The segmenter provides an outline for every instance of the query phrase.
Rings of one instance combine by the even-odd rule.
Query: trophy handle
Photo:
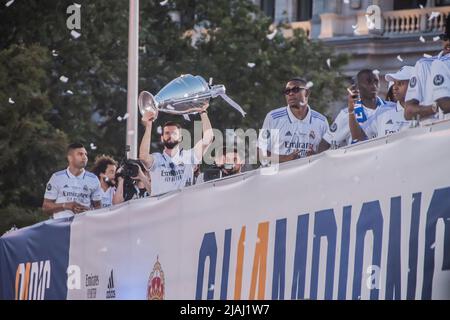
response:
[[[153,95],[147,91],[143,91],[139,94],[138,103],[139,109],[142,116],[144,116],[144,114],[148,112],[152,112],[155,113],[155,119],[157,118],[158,112],[157,103]]]

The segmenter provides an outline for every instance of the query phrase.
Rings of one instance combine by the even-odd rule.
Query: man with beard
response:
[[[152,124],[156,114],[152,112],[146,112],[142,118],[142,121],[145,126],[145,132],[140,145],[139,154],[139,158],[150,172],[151,176],[151,196],[160,195],[172,191],[194,184],[194,170],[197,164],[201,163],[203,156],[213,140],[214,136],[210,121],[207,114],[206,109],[200,113],[202,124],[203,138],[191,149],[186,150],[178,146],[182,140],[181,131],[181,126],[175,122],[166,122],[162,128],[161,141],[164,145],[164,149],[162,153],[157,153],[149,154],[151,139]]]
[[[67,169],[54,173],[47,184],[42,208],[45,214],[53,215],[53,218],[59,218],[70,217],[76,214],[84,212],[92,207],[96,209],[101,207],[101,203],[100,182],[96,175],[85,170],[88,161],[87,152],[83,145],[79,143],[73,143],[68,146],[67,151],[67,157],[69,164]]]
[[[101,200],[101,204],[102,208],[110,207],[114,204],[119,203],[118,201],[114,201],[116,190],[116,186],[117,182],[115,179],[117,169],[117,165],[116,161],[112,158],[108,156],[103,155],[96,158],[94,166],[92,172],[99,178],[100,184]]]
[[[264,121],[263,126],[258,139],[258,146],[261,164],[263,164],[268,161],[277,159],[280,163],[308,156],[317,152],[317,148],[324,134],[328,128],[328,122],[325,116],[309,107],[308,101],[310,94],[310,90],[307,86],[307,81],[302,78],[293,78],[287,82],[285,88],[282,92],[287,102],[287,106],[276,109],[268,113]]]

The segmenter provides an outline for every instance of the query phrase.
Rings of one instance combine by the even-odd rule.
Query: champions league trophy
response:
[[[165,86],[154,96],[150,93],[146,91],[142,91],[139,96],[138,103],[140,111],[142,115],[150,111],[154,112],[156,117],[159,111],[171,114],[187,116],[187,114],[202,112],[208,107],[210,98],[215,98],[220,96],[229,104],[245,117],[245,112],[239,105],[226,95],[224,85],[210,85],[200,76],[195,76],[188,74],[179,77],[173,80]]]

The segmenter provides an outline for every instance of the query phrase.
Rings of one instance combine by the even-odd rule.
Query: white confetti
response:
[[[52,54],[54,57],[58,56],[58,54],[56,50],[52,50]]]
[[[425,43],[426,41],[424,37],[422,36],[420,36],[419,40],[421,41],[419,42]]]
[[[208,290],[211,291],[213,291],[215,286],[213,285],[215,284],[211,284]]]
[[[254,68],[256,64],[251,62],[248,62],[247,65],[249,68]]]
[[[435,42],[440,40],[440,37],[439,36],[435,36],[434,38],[433,36],[433,41]]]
[[[162,134],[162,127],[160,126],[157,127],[157,132],[158,134]]]
[[[430,249],[434,249],[435,247],[435,243],[433,243],[430,247]]]
[[[61,82],[66,83],[68,82],[69,78],[65,76],[61,76],[59,79]]]
[[[425,7],[421,4],[419,4],[419,7],[422,9]]]
[[[123,120],[127,119],[129,116],[128,112],[127,114],[126,112],[123,117]]]
[[[67,90],[66,93],[70,95],[73,95],[73,92],[71,90]]]
[[[81,5],[77,3],[74,3],[74,4],[77,8],[81,8]]]
[[[309,81],[308,83],[307,81],[306,88],[308,89],[312,88],[314,85],[315,84],[311,81]]]
[[[426,54],[422,55],[426,58],[432,58],[432,55]]]
[[[71,34],[71,36],[75,39],[79,38],[81,35],[80,33],[74,30],[72,30],[70,34]]]
[[[101,248],[99,251],[102,252],[107,252],[108,250],[108,248],[106,247]]]
[[[171,110],[175,110],[175,109],[172,105],[168,104],[166,107]]]
[[[355,29],[353,33],[355,34],[353,35],[360,35],[360,33],[358,29]]]
[[[118,116],[117,119],[120,123],[123,119],[121,116]]]
[[[380,73],[381,72],[377,69],[375,69],[371,72],[375,75],[379,75]]]
[[[357,29],[358,27],[357,23],[356,25],[352,25],[353,30],[354,29]]]
[[[11,98],[10,97],[8,101],[10,104],[14,104],[16,102]]]
[[[16,0],[12,0],[8,1],[5,5],[7,7],[8,7]]]
[[[349,4],[350,2],[350,0],[344,0],[344,2],[343,0],[344,4]]]
[[[136,132],[134,130],[130,130],[127,132],[128,135],[132,135]]]
[[[436,18],[440,16],[440,13],[439,12],[435,12],[433,11],[430,16],[428,20],[430,21],[434,19],[435,18]]]
[[[168,2],[168,0],[165,0],[159,3],[161,6],[165,6]]]
[[[97,145],[96,147],[94,143],[90,143],[90,146],[91,150],[96,150],[97,149]]]
[[[276,28],[273,32],[267,35],[266,34],[266,38],[269,40],[272,40],[274,38],[278,31],[277,30]]]
[[[397,58],[400,62],[401,62],[405,61],[400,57],[402,56],[398,55]]]
[[[328,67],[331,68],[331,60],[329,57],[326,61]]]
[[[183,118],[187,121],[190,121],[189,115],[185,114],[183,114]]]

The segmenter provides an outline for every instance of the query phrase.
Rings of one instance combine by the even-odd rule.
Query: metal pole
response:
[[[128,155],[129,158],[137,159],[137,147],[138,125],[138,115],[137,111],[138,99],[138,69],[139,61],[138,57],[139,35],[139,0],[129,0],[129,28],[128,59],[127,106],[128,117],[127,120],[126,139],[126,143],[131,147]]]

